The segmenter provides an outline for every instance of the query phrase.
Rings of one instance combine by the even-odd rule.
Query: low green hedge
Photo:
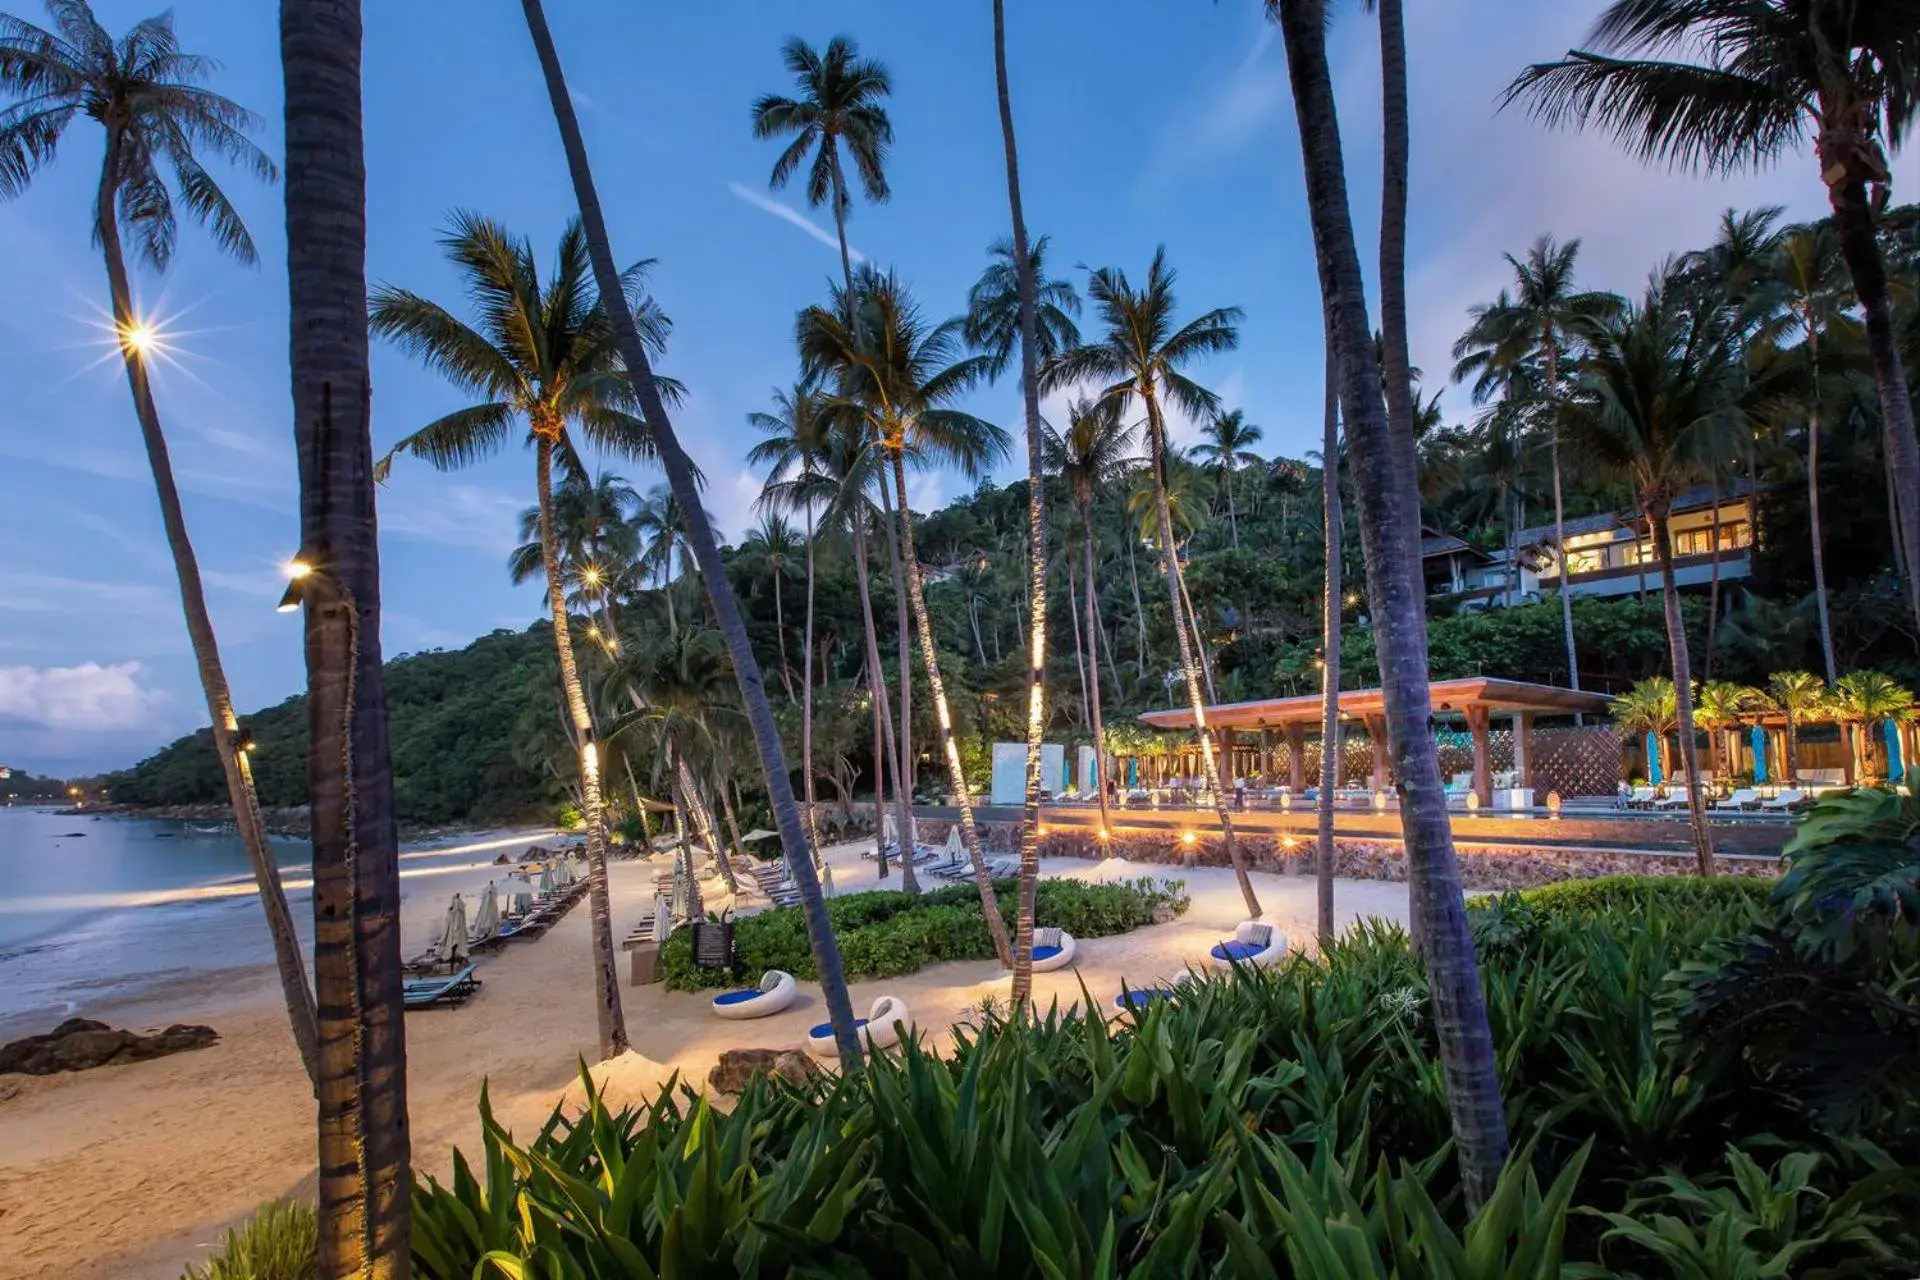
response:
[[[1559,882],[1523,891],[1518,896],[1536,911],[1549,915],[1582,914],[1621,908],[1644,908],[1657,905],[1673,908],[1712,908],[1738,903],[1764,905],[1774,885],[1771,879],[1746,876],[1715,876],[1619,875]]]
[[[944,961],[990,959],[995,953],[976,887],[969,882],[916,895],[895,891],[871,891],[830,899],[826,905],[849,979],[893,977]],[[772,968],[787,971],[804,980],[819,977],[801,913],[798,907],[770,910],[735,920],[735,970],[698,969],[693,964],[690,930],[673,934],[661,950],[661,971],[666,984],[681,991],[732,985]],[[1147,925],[1161,907],[1183,913],[1190,903],[1182,881],[1145,878],[1122,883],[1093,883],[1064,879],[1042,879],[1036,886],[1036,920],[1042,927],[1060,927],[1079,939],[1113,935]],[[1014,879],[993,881],[1010,929],[1017,900]]]
[[[1633,930],[1637,923],[1657,918],[1691,922],[1701,930],[1732,935],[1757,926],[1766,913],[1774,881],[1761,877],[1623,875],[1559,882],[1522,891],[1480,897],[1468,902],[1468,921],[1481,955],[1531,943],[1550,927],[1570,929]]]

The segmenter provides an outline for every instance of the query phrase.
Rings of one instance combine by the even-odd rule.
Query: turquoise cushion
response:
[[[1035,946],[1032,950],[1032,960],[1039,961],[1049,959],[1060,954],[1062,949],[1057,946]]]

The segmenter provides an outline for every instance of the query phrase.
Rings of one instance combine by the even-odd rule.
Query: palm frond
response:
[[[422,458],[438,470],[449,471],[460,469],[496,452],[510,440],[516,415],[515,406],[502,402],[489,402],[466,407],[449,413],[399,441],[376,466],[377,478],[384,478],[393,457],[403,452]]]

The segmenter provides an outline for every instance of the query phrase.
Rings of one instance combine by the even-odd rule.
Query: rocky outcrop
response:
[[[820,1069],[806,1053],[796,1049],[737,1048],[723,1051],[717,1064],[709,1074],[708,1085],[715,1093],[734,1094],[741,1092],[753,1077],[766,1075],[797,1086],[803,1086],[820,1073]]]
[[[155,1035],[145,1035],[76,1017],[61,1024],[52,1033],[28,1037],[0,1046],[0,1073],[44,1075],[147,1060],[211,1045],[219,1036],[207,1026],[174,1024]]]

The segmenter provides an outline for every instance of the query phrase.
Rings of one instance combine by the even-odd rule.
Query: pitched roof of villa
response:
[[[1622,525],[1622,517],[1617,513],[1608,511],[1563,521],[1565,536],[1572,537],[1606,531]],[[1520,530],[1514,536],[1515,541],[1522,547],[1543,544],[1551,544],[1555,536],[1555,527],[1552,523]]]
[[[1503,712],[1528,711],[1544,714],[1603,713],[1613,700],[1606,695],[1534,683],[1478,676],[1430,683],[1432,715],[1464,715],[1469,708]],[[1210,728],[1263,728],[1294,722],[1317,723],[1322,713],[1322,696],[1317,693],[1292,697],[1254,700],[1204,707],[1206,722]],[[1339,713],[1353,719],[1384,712],[1383,691],[1378,687],[1340,692]],[[1138,718],[1150,726],[1166,729],[1190,728],[1194,722],[1191,708],[1182,707],[1143,713]]]
[[[1486,553],[1457,537],[1451,535],[1430,533],[1422,538],[1420,550],[1423,559],[1460,552],[1466,552],[1486,559]]]

